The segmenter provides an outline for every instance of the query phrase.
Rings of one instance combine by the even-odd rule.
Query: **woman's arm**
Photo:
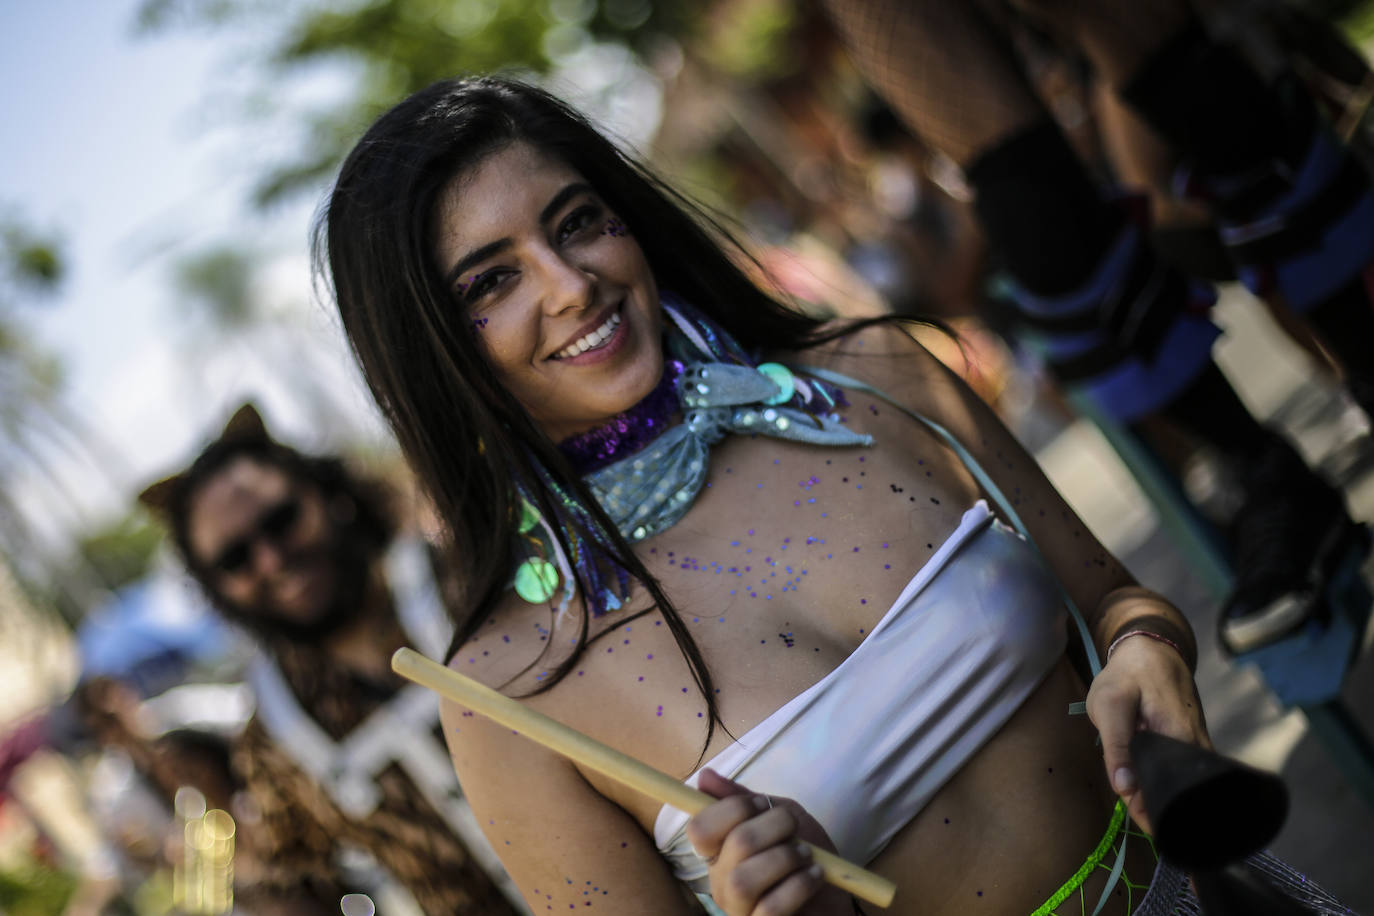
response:
[[[653,916],[686,916],[700,911],[673,876],[651,840],[629,814],[595,790],[567,760],[446,699],[441,703],[441,717],[458,777],[480,825],[534,913],[585,912]]]
[[[1049,565],[1087,620],[1098,655],[1106,665],[1089,692],[1088,713],[1101,734],[1107,774],[1139,823],[1145,824],[1143,807],[1135,792],[1128,751],[1129,737],[1141,727],[1205,745],[1209,741],[1192,677],[1197,651],[1191,628],[1184,616],[1164,598],[1137,585],[1121,564],[1102,546],[992,410],[957,377],[897,326],[881,325],[865,329],[800,356],[800,362],[825,365],[866,382],[945,427],[963,444],[1011,500]],[[1115,641],[1110,662],[1105,657]]]

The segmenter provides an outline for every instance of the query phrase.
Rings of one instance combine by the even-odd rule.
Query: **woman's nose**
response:
[[[595,277],[593,273],[558,253],[552,253],[544,260],[545,286],[544,307],[547,314],[557,314],[567,310],[582,309],[592,304],[595,287]]]

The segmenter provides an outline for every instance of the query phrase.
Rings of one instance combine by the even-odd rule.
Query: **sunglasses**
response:
[[[262,513],[252,530],[229,543],[210,564],[211,568],[226,574],[239,574],[247,568],[251,560],[253,547],[259,539],[265,539],[275,545],[280,545],[281,541],[292,533],[300,517],[302,508],[300,498],[292,495]]]

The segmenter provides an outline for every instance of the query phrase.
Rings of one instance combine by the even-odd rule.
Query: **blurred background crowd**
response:
[[[413,769],[408,782],[474,860],[465,891],[421,887],[379,849],[406,842],[359,825],[407,803],[406,787],[364,804],[305,761],[272,762],[265,681],[252,677],[268,639],[227,623],[186,571],[166,532],[179,524],[145,487],[185,468],[206,443],[246,440],[342,457],[350,473],[384,490],[395,542],[437,544],[438,534],[354,369],[325,296],[310,287],[308,226],[340,158],[371,118],[404,94],[456,73],[499,69],[526,75],[560,93],[733,224],[775,283],[806,306],[856,317],[890,312],[938,317],[959,334],[924,338],[1021,436],[1103,541],[1186,611],[1205,638],[1199,681],[1220,749],[1285,773],[1295,790],[1295,816],[1276,849],[1359,909],[1374,906],[1374,881],[1367,872],[1374,813],[1255,676],[1215,649],[1216,586],[1169,534],[1114,454],[1061,396],[1017,333],[998,264],[987,254],[959,167],[906,131],[855,72],[820,4],[806,0],[366,0],[346,3],[305,0],[58,0],[0,7],[7,135],[0,177],[0,914],[228,912],[420,913],[426,899],[504,899],[500,870]],[[1319,342],[1284,334],[1238,285],[1223,282],[1217,316],[1228,332],[1218,358],[1254,413],[1278,423],[1346,494],[1356,519],[1374,519],[1374,455],[1366,416],[1340,387]],[[1374,5],[1364,0],[1212,0],[1208,22],[1238,38],[1262,65],[1291,68],[1366,162],[1374,162],[1374,87],[1361,48],[1374,38]],[[1094,173],[1133,186],[1113,148],[1131,139],[1083,60],[1027,24],[1011,37],[1047,107]],[[1234,486],[1208,454],[1180,446],[1167,458],[1193,502],[1220,524],[1235,507]],[[1193,257],[1205,247],[1185,239],[1204,219],[1148,183],[1135,186]],[[381,703],[359,688],[359,708],[311,713],[335,741]],[[1366,728],[1374,724],[1374,682],[1358,663],[1346,699]],[[314,796],[265,792],[284,771],[325,786]],[[271,877],[289,851],[310,882]],[[278,525],[292,531],[302,506],[281,502]],[[278,538],[264,515],[258,540]]]

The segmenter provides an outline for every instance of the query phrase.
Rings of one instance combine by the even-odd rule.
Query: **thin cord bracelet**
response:
[[[1144,629],[1132,629],[1116,637],[1111,643],[1107,649],[1104,662],[1110,660],[1113,652],[1123,641],[1136,636],[1144,636],[1169,646],[1179,654],[1186,661],[1187,657],[1183,650],[1174,640],[1153,631]]]

